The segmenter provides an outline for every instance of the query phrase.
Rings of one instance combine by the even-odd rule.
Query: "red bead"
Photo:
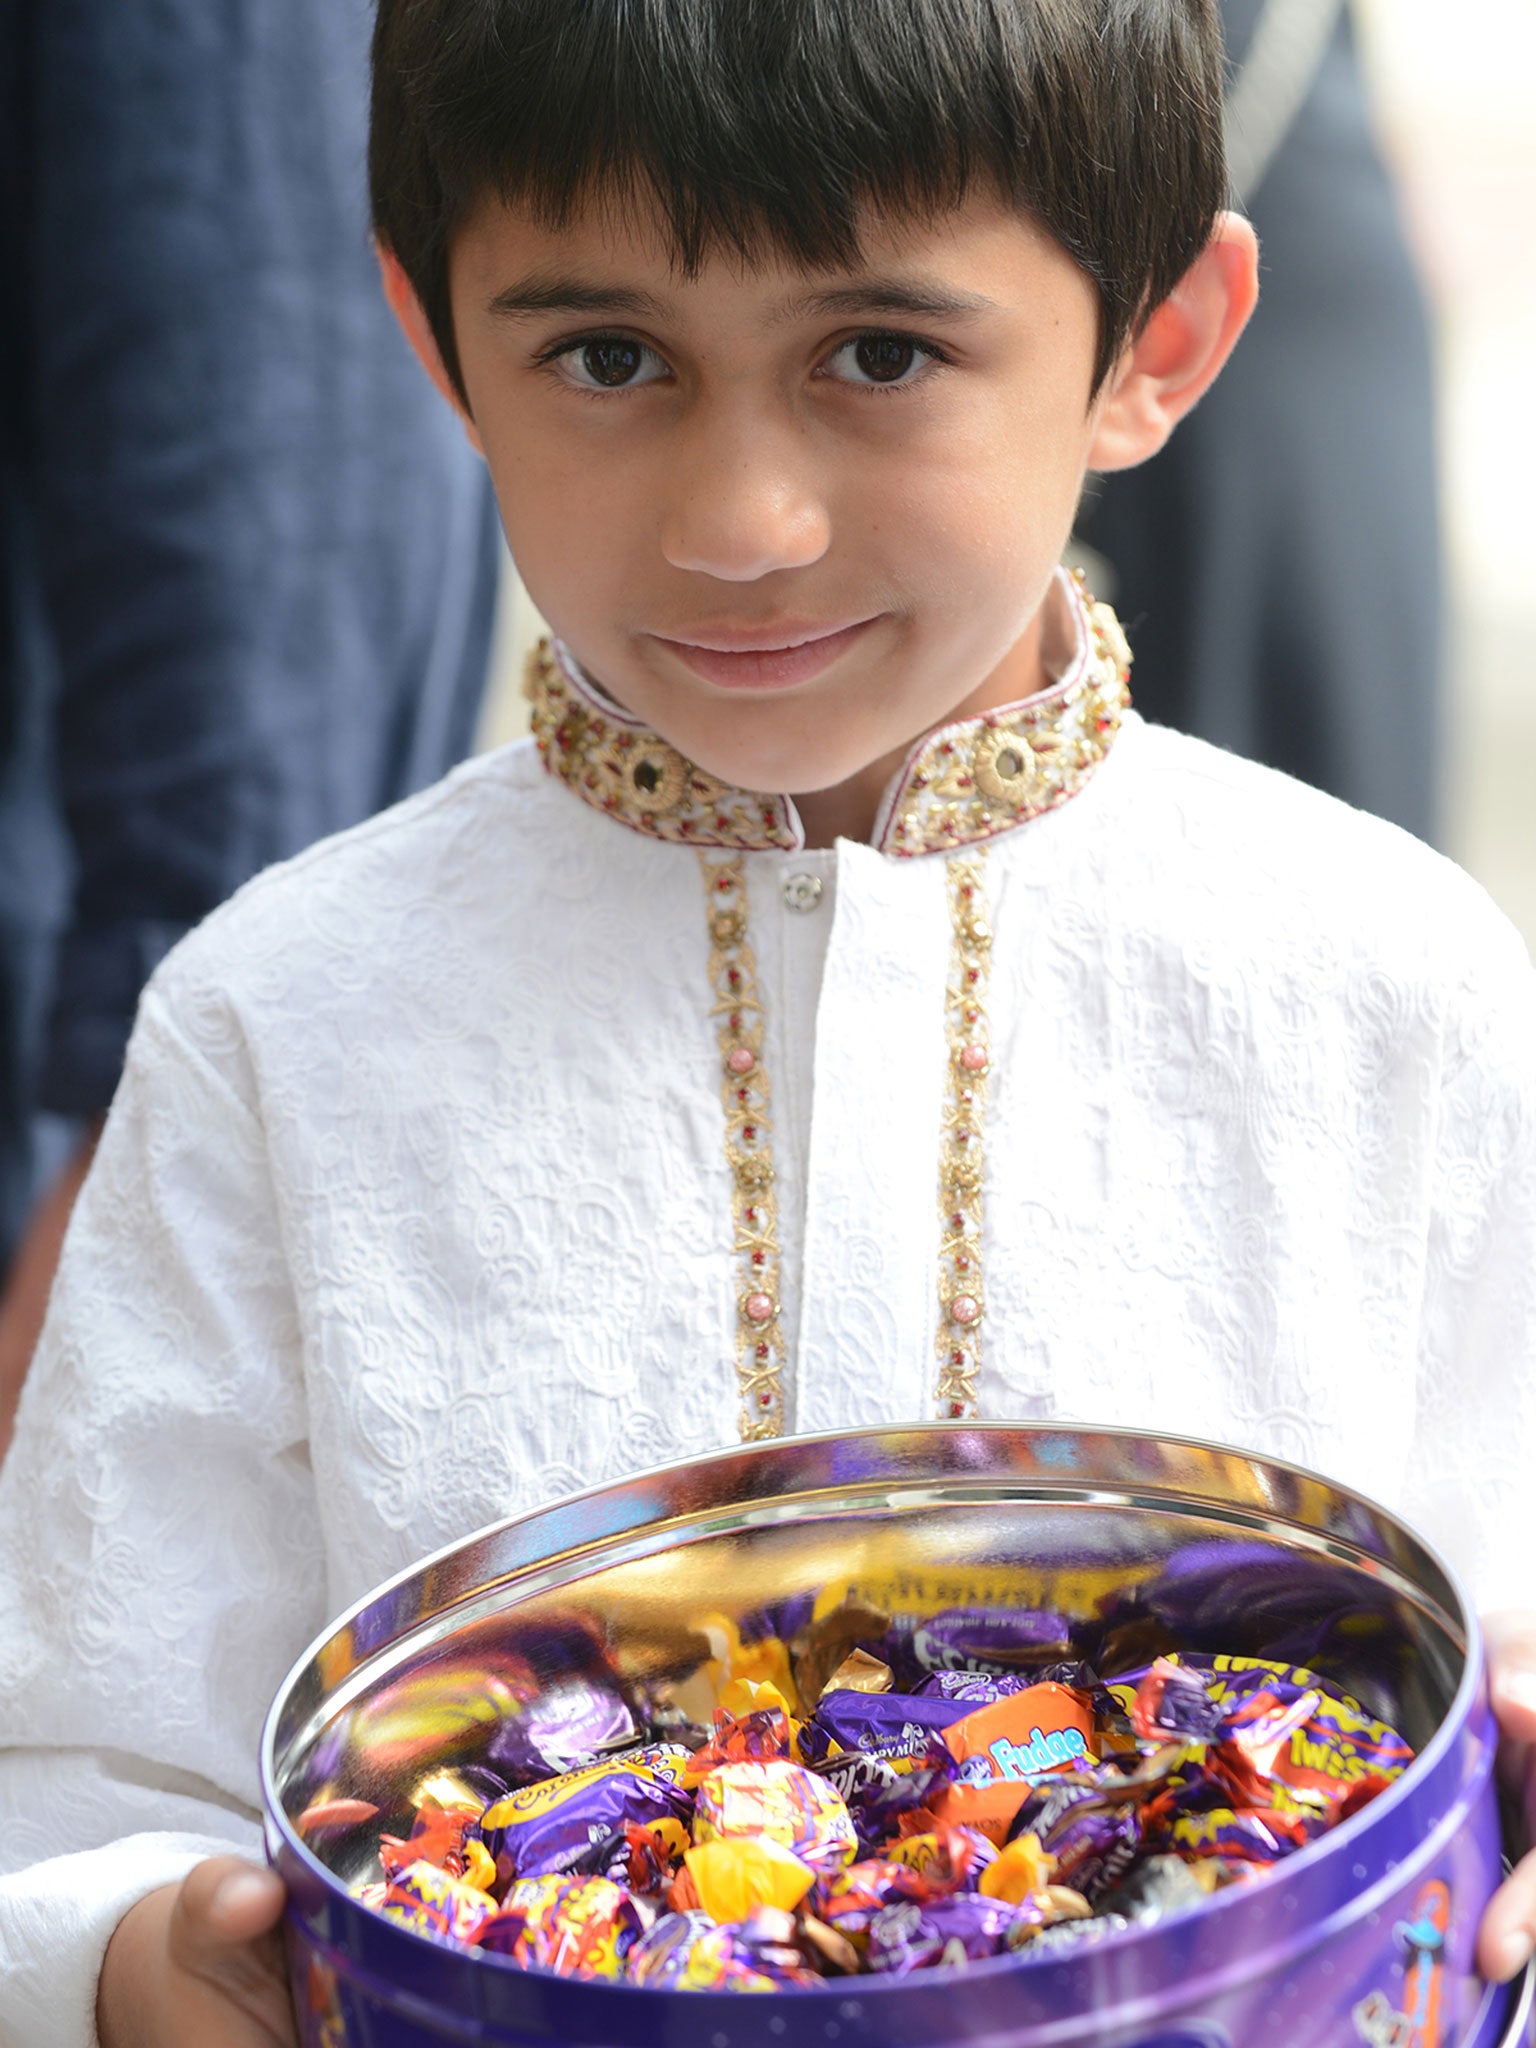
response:
[[[749,1144],[755,1143],[758,1135],[757,1126],[749,1124],[744,1126],[742,1134],[744,1140]]]
[[[765,1361],[771,1356],[771,1347],[766,1344],[759,1344],[756,1348],[756,1356],[761,1361]]]
[[[966,1359],[966,1355],[962,1350],[954,1349],[950,1356],[951,1365],[957,1369],[964,1366]]]

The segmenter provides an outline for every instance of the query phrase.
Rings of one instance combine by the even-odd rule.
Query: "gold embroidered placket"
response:
[[[940,1139],[939,1200],[940,1225],[937,1413],[942,1420],[969,1419],[977,1414],[985,1302],[983,1284],[984,1124],[992,1060],[987,1007],[992,939],[984,871],[985,853],[978,851],[946,862],[946,880],[952,927],[946,1022],[948,1073]]]
[[[705,880],[710,944],[709,971],[721,1064],[726,1158],[732,1184],[734,1255],[737,1259],[736,1344],[740,1436],[748,1442],[782,1436],[784,1429],[783,1375],[786,1358],[780,1307],[781,1267],[770,1119],[771,1092],[763,1061],[763,1019],[755,957],[747,938],[748,897],[742,857],[715,859],[699,855]]]

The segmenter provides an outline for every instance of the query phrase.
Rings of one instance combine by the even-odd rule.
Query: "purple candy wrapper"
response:
[[[818,1775],[843,1797],[858,1836],[861,1854],[873,1854],[887,1838],[895,1834],[902,1815],[926,1805],[956,1778],[957,1766],[951,1753],[936,1736],[931,1738],[925,1755],[900,1763],[859,1751],[848,1751],[815,1767]]]
[[[486,1811],[480,1825],[488,1850],[495,1858],[507,1857],[517,1878],[574,1872],[591,1858],[595,1847],[622,1830],[627,1821],[645,1827],[673,1821],[686,1828],[692,1808],[691,1798],[674,1780],[687,1760],[687,1752],[654,1748],[518,1790]]]
[[[629,1707],[611,1687],[582,1681],[558,1687],[504,1720],[486,1751],[486,1761],[515,1784],[533,1783],[580,1769],[638,1739],[638,1729]]]
[[[807,1986],[819,1983],[819,1974],[805,1967],[804,1958],[793,1942],[794,1917],[770,1907],[759,1907],[744,1921],[715,1926],[687,1945],[687,1959],[674,1982],[678,1990],[707,1990],[755,1993],[775,1990],[785,1986]]]
[[[1106,1911],[1092,1918],[1060,1921],[1051,1926],[1032,1929],[1026,1921],[1011,1933],[1008,1945],[1010,1952],[1020,1959],[1044,1961],[1070,1952],[1095,1946],[1125,1931],[1131,1923],[1122,1915]]]
[[[626,1958],[626,1976],[634,1983],[660,1989],[672,1989],[686,1968],[694,1946],[704,1935],[713,1932],[716,1923],[701,1909],[665,1915],[630,1949]]]
[[[802,1725],[799,1740],[801,1754],[807,1763],[819,1767],[828,1757],[834,1740],[845,1750],[893,1759],[924,1756],[943,1731],[976,1710],[974,1703],[929,1696],[908,1696],[895,1693],[875,1694],[841,1690],[824,1694],[811,1720]]]
[[[1044,1850],[1056,1859],[1055,1882],[1081,1892],[1091,1902],[1123,1874],[1135,1856],[1141,1837],[1141,1815],[1135,1802],[1108,1802],[1093,1783],[1045,1783],[1023,1804],[1010,1829],[1010,1840],[1033,1832]],[[1117,1775],[1101,1766],[1091,1776],[1112,1783]]]
[[[872,1919],[869,1932],[868,1961],[872,1971],[897,1975],[940,1965],[955,1965],[1001,1954],[1011,1932],[1032,1918],[1026,1909],[974,1893],[959,1893],[924,1904],[905,1902],[887,1908]]]
[[[914,1625],[907,1648],[911,1662],[922,1672],[961,1671],[998,1675],[1022,1672],[1037,1674],[1041,1665],[1072,1656],[1071,1622],[1063,1614],[1045,1610],[947,1609]]]
[[[1038,1681],[1034,1675],[992,1675],[966,1669],[936,1671],[924,1679],[913,1697],[942,1699],[953,1702],[964,1702],[973,1708],[978,1708],[1022,1691]]]

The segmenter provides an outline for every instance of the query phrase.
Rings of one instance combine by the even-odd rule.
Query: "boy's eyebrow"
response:
[[[779,319],[793,319],[813,315],[849,315],[872,314],[954,316],[997,310],[995,300],[938,283],[872,278],[816,292],[780,308]]]
[[[572,278],[530,276],[493,295],[487,309],[493,316],[514,318],[552,312],[600,314],[626,314],[657,317],[664,311],[662,302],[649,293],[615,284],[596,284]]]
[[[996,301],[937,283],[874,278],[827,288],[783,304],[772,317],[783,322],[818,315],[960,316],[996,310]],[[661,318],[668,309],[656,295],[614,283],[598,283],[572,278],[531,275],[492,296],[487,309],[494,317],[521,318],[552,312]]]

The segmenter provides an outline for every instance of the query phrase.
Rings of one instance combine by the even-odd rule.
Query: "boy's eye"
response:
[[[617,336],[596,338],[567,345],[553,356],[563,376],[578,388],[589,390],[620,390],[650,383],[668,374],[665,362],[651,349],[630,337]]]
[[[942,358],[938,350],[910,335],[874,332],[861,335],[841,345],[826,361],[823,374],[857,385],[889,387],[915,383],[922,372]]]

